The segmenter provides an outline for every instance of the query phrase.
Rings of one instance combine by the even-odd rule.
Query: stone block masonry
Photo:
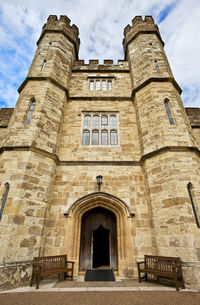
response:
[[[102,65],[95,59],[91,59],[88,64],[78,58],[78,53],[80,41],[78,27],[71,25],[68,17],[50,15],[37,42],[38,47],[27,76],[19,89],[19,98],[14,109],[1,109],[0,114],[0,202],[1,206],[0,235],[0,272],[1,290],[30,283],[32,257],[46,255],[67,254],[69,259],[75,261],[75,276],[85,273],[85,269],[94,267],[94,261],[98,260],[101,268],[101,257],[105,258],[110,267],[115,265],[115,273],[122,277],[137,278],[136,261],[141,260],[145,254],[180,256],[183,262],[184,279],[187,288],[200,289],[199,272],[200,248],[199,229],[195,218],[200,219],[200,108],[184,108],[180,95],[181,89],[176,82],[164,50],[164,45],[160,33],[151,16],[136,16],[130,25],[125,28],[123,41],[125,60],[121,60],[115,65],[111,59],[105,59]],[[96,178],[99,174],[103,177],[101,188],[98,192]],[[107,237],[93,233],[102,228]],[[100,244],[99,251],[94,250],[96,244]]]

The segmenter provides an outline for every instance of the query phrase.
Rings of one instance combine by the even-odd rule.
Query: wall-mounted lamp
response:
[[[98,189],[99,192],[101,187],[103,176],[100,175],[96,177]]]

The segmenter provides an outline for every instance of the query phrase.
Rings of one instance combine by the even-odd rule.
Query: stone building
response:
[[[136,261],[141,259],[146,254],[152,254],[182,257],[185,287],[200,288],[200,108],[184,108],[180,95],[182,91],[174,78],[164,50],[164,43],[151,15],[144,18],[138,16],[134,18],[131,26],[125,27],[123,43],[125,58],[114,65],[112,60],[104,60],[104,64],[99,64],[98,60],[90,60],[88,65],[78,58],[79,45],[78,28],[65,16],[58,17],[51,15],[44,27],[37,43],[38,48],[26,78],[19,88],[19,97],[15,109],[0,109],[0,137],[1,141],[0,156],[0,194],[1,198],[0,227],[0,241],[1,287],[12,287],[29,283],[31,268],[31,262],[34,256],[54,255],[67,253],[70,260],[75,260],[75,276],[83,274],[87,268],[109,266],[115,270],[115,274],[121,277],[137,277]],[[96,176],[102,176],[102,184],[97,185]]]

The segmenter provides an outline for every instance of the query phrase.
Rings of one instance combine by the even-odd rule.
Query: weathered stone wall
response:
[[[81,166],[81,165],[74,166],[69,164],[68,166],[61,166],[57,167],[57,172],[54,185],[51,204],[46,224],[44,254],[48,255],[66,253],[75,261],[76,275],[78,271],[79,255],[79,250],[80,245],[74,240],[70,241],[73,235],[75,239],[80,239],[80,231],[75,234],[71,221],[64,216],[73,204],[78,199],[86,195],[97,192],[96,176],[100,173],[103,177],[103,182],[101,191],[119,198],[124,201],[131,211],[136,216],[131,219],[130,225],[128,225],[129,220],[127,216],[125,222],[125,226],[129,226],[131,234],[127,236],[126,242],[127,244],[125,261],[127,265],[122,265],[120,271],[132,265],[135,269],[134,276],[137,276],[136,269],[136,257],[142,257],[146,253],[152,253],[151,232],[151,220],[143,174],[140,166],[128,166],[113,164],[109,165],[103,165],[99,166],[98,164]],[[122,233],[118,232],[119,237]]]
[[[17,287],[30,285],[30,279],[32,271],[32,261],[21,261],[19,262],[9,263],[2,265],[0,265],[0,291],[5,290],[12,289]]]
[[[0,224],[0,244],[5,246],[1,248],[0,259],[0,263],[12,262],[26,260],[30,260],[35,256],[39,256],[42,240],[44,224],[51,194],[52,184],[54,180],[55,162],[51,159],[40,154],[29,151],[14,151],[6,151],[2,154],[0,163],[1,167],[1,177],[0,184],[2,188],[6,182],[10,182],[10,188]]]
[[[138,123],[140,130],[140,134],[142,149],[144,155],[164,147],[175,146],[195,146],[195,139],[181,100],[177,91],[176,91],[171,83],[153,82],[146,86],[136,93],[135,101],[138,117]],[[174,125],[170,125],[164,103],[166,97],[168,98],[172,114],[174,121]]]

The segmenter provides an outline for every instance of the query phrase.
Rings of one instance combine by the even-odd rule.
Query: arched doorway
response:
[[[89,268],[105,268],[109,267],[115,270],[119,269],[118,268],[117,259],[117,240],[116,219],[115,214],[108,210],[101,207],[96,208],[92,209],[83,214],[81,228],[80,256],[79,263],[79,270],[85,270]]]

